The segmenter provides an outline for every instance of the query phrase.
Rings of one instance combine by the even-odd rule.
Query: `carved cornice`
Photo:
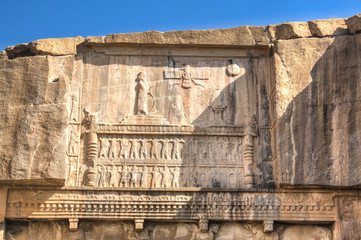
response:
[[[10,189],[8,197],[6,215],[8,219],[24,218],[35,219],[52,219],[81,218],[92,219],[146,219],[155,220],[159,219],[180,220],[197,220],[204,218],[211,220],[254,220],[258,221],[265,220],[288,221],[320,221],[331,222],[335,220],[335,207],[332,200],[333,193],[293,193],[218,191],[152,191],[139,189],[135,190],[65,190],[48,190]]]
[[[153,135],[204,135],[227,136],[246,136],[243,126],[216,126],[200,127],[192,125],[135,125],[113,124],[99,123],[97,129],[97,134],[130,134]],[[250,135],[256,136],[256,134],[252,134]]]

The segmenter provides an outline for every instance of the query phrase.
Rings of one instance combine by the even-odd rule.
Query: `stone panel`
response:
[[[273,154],[271,150],[269,104],[268,98],[271,87],[267,85],[269,73],[267,52],[262,49],[254,49],[253,53],[247,52],[243,49],[197,48],[158,48],[147,46],[135,48],[131,46],[119,47],[115,45],[111,47],[99,45],[91,45],[94,51],[84,57],[78,68],[83,69],[73,79],[69,93],[72,97],[68,144],[68,162],[69,166],[67,186],[126,187],[162,187],[251,188],[255,186],[274,186],[272,166],[262,163],[273,159]],[[260,173],[266,168],[270,169],[267,175]]]
[[[203,233],[199,232],[197,225],[193,223],[169,223],[153,222],[147,223],[144,229],[141,232],[135,231],[133,224],[126,222],[109,221],[105,222],[95,221],[80,221],[79,228],[76,232],[69,231],[66,222],[60,222],[56,221],[48,222],[15,222],[9,221],[7,224],[8,231],[5,240],[45,239],[43,240],[52,239],[87,240],[98,239],[129,239],[150,240],[163,239],[186,240],[190,239],[199,240],[204,239],[227,240],[255,240],[262,239],[269,240],[292,239],[315,239],[327,240],[332,239],[329,227],[324,225],[317,226],[307,225],[295,225],[291,226],[282,224],[278,224],[274,233],[263,233],[261,224],[257,223],[242,223],[238,222],[230,223],[212,223],[207,232]]]
[[[0,133],[2,137],[0,151],[0,177],[1,181],[10,180],[51,180],[58,180],[60,184],[64,182],[66,170],[66,153],[65,149],[66,143],[68,115],[68,93],[69,77],[72,72],[73,57],[69,57],[53,59],[48,57],[31,57],[19,58],[12,60],[0,60],[0,84],[2,89],[0,113],[1,125]],[[62,63],[62,67],[57,66]]]
[[[284,100],[280,99],[279,104],[285,105],[284,111],[279,111],[278,147],[280,163],[280,173],[290,173],[290,177],[281,182],[288,184],[300,184],[323,185],[346,186],[359,185],[361,180],[359,173],[358,159],[361,153],[359,149],[360,137],[360,127],[357,120],[360,114],[360,106],[359,101],[360,93],[358,85],[360,57],[358,36],[343,36],[332,39],[314,39],[306,40],[302,39],[283,42],[279,42],[280,53],[289,49],[296,49],[297,55],[293,55],[292,51],[282,55],[285,72],[284,82],[280,81],[279,87],[280,95]],[[317,48],[310,48],[313,44],[317,44]],[[321,57],[315,58],[317,52]]]
[[[287,23],[260,27],[245,26],[229,29],[134,33],[82,38],[44,39],[9,47],[0,54],[0,154],[0,239],[201,239],[360,239],[361,220],[359,192],[361,171],[357,160],[361,157],[359,127],[360,109],[360,44],[359,15],[349,18]]]

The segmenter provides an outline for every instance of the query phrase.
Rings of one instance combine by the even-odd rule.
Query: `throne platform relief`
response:
[[[271,129],[269,62],[268,51],[263,49],[248,50],[239,48],[176,48],[126,47],[94,45],[86,57],[77,63],[81,66],[82,73],[74,76],[70,85],[71,97],[67,156],[68,168],[65,188],[42,191],[26,189],[9,191],[7,216],[17,218],[34,218],[69,219],[71,229],[76,229],[79,219],[109,219],[134,221],[136,230],[141,230],[145,220],[197,221],[201,232],[207,232],[209,221],[230,221],[248,220],[263,221],[266,231],[271,231],[275,220],[293,221],[305,216],[309,219],[317,221],[327,221],[334,217],[332,201],[326,201],[319,205],[310,194],[262,191],[261,189],[274,187]],[[327,193],[318,193],[322,199],[332,199],[331,195]],[[24,201],[26,195],[30,201]]]

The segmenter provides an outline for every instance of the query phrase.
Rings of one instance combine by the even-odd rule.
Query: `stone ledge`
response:
[[[110,34],[105,37],[99,36],[91,36],[85,38],[85,43],[90,45],[95,44],[133,44],[156,45],[193,45],[200,46],[198,45],[213,46],[268,46],[270,43],[266,27],[258,26],[240,26],[240,27],[225,29],[197,30],[192,30],[172,31],[164,32],[154,31],[134,33],[128,33]]]
[[[49,178],[47,179],[22,179],[16,180],[10,179],[12,180],[6,179],[0,179],[0,186],[10,186],[14,187],[19,186],[33,186],[31,187],[38,186],[49,186],[53,187],[56,186],[64,186],[65,182],[65,179],[55,178]]]
[[[114,34],[107,35],[104,40],[107,44],[144,44],[167,45],[207,45],[230,46],[244,46],[267,45],[269,44],[266,32],[264,31],[264,27],[241,26],[241,27],[226,29],[198,30],[172,31],[166,32],[155,31],[136,33]],[[256,40],[252,37],[254,32]]]
[[[312,36],[308,26],[308,22],[288,22],[278,25],[276,25],[276,40],[280,39],[284,40],[297,38],[301,38],[310,37]]]
[[[336,36],[349,34],[349,31],[345,22],[345,19],[338,19],[334,18],[336,19],[320,20],[313,20],[308,22],[308,23],[312,36],[319,37]]]
[[[5,51],[9,59],[11,59],[19,57],[34,56],[34,54],[30,52],[30,50],[27,43],[22,43],[14,46],[10,46],[5,49]]]
[[[351,34],[361,33],[361,14],[358,14],[349,18],[345,21],[348,28]]]
[[[23,43],[13,46],[8,46],[5,50],[9,59],[20,57],[39,55],[50,55],[54,56],[69,55],[73,55],[77,54],[77,46],[85,41],[82,37],[79,36],[74,38],[55,38],[41,39],[28,43]]]
[[[6,52],[9,59],[20,57],[38,55],[73,55],[77,54],[77,46],[84,42],[88,45],[104,44],[111,45],[122,45],[126,44],[139,45],[174,45],[185,46],[189,45],[198,46],[232,46],[247,47],[268,46],[273,42],[279,40],[285,40],[297,38],[322,37],[352,34],[361,32],[361,14],[345,19],[314,20],[307,22],[290,22],[279,24],[264,26],[243,26],[225,29],[195,30],[170,31],[166,32],[152,31],[147,32],[129,33],[110,34],[106,36],[88,36],[85,39],[79,36],[74,38],[56,38],[42,39],[31,42],[29,44],[25,43],[7,47]]]
[[[78,36],[79,37],[71,38],[56,38],[42,39],[31,42],[30,42],[28,46],[30,51],[31,52],[36,55],[74,55],[78,52],[76,51],[77,45],[81,44],[84,40],[82,37]]]
[[[307,192],[289,193],[256,193],[234,192],[172,192],[164,191],[160,192],[142,191],[82,191],[58,189],[52,190],[9,189],[7,204],[6,219],[13,219],[25,218],[32,219],[65,219],[69,218],[86,219],[143,219],[184,220],[199,220],[201,216],[207,216],[207,220],[258,221],[268,220],[289,221],[296,221],[302,218],[302,221],[332,222],[336,219],[335,211],[336,207],[332,199],[334,195],[332,192],[318,193],[311,194]]]

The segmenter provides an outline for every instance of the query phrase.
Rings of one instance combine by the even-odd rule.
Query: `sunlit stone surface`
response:
[[[360,149],[361,141],[360,69],[361,17],[357,15],[351,18],[289,23],[259,27],[245,26],[229,29],[113,34],[103,37],[45,39],[9,47],[0,54],[0,213],[0,239],[357,239],[361,238],[361,201],[358,187],[361,183]]]

